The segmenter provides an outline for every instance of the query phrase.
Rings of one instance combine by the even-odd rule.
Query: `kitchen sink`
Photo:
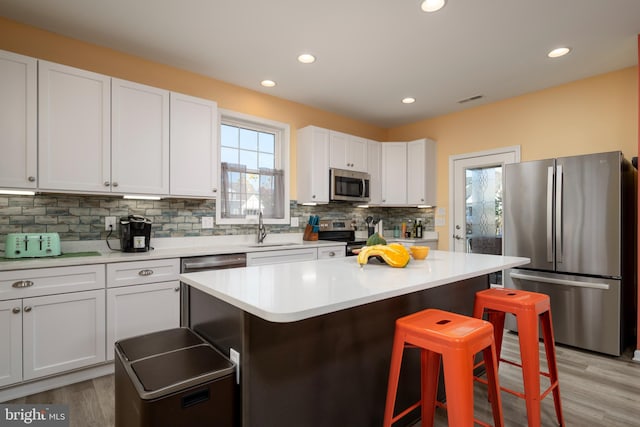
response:
[[[292,242],[283,242],[281,243],[259,243],[247,245],[249,247],[255,248],[262,247],[274,247],[287,246],[300,245],[300,243]]]

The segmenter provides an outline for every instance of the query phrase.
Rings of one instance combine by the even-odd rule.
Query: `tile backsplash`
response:
[[[130,200],[106,196],[94,196],[59,194],[43,194],[34,196],[0,196],[0,237],[8,233],[27,232],[37,233],[46,232],[58,232],[63,240],[99,240],[107,237],[108,232],[104,231],[105,216],[119,217],[134,214],[145,216],[153,220],[152,237],[178,237],[251,234],[255,232],[255,225],[222,225],[214,224],[214,229],[202,229],[201,218],[205,216],[215,217],[215,200],[175,199],[167,199],[158,201]],[[385,235],[391,235],[394,226],[410,219],[422,218],[425,232],[434,230],[434,209],[400,208],[359,208],[349,203],[334,202],[326,205],[304,206],[292,201],[290,205],[290,216],[299,218],[299,227],[292,227],[288,225],[267,225],[268,233],[301,233],[310,215],[318,215],[322,219],[334,218],[338,219],[355,220],[359,230],[366,230],[365,217],[370,216],[383,219]],[[118,237],[116,232],[112,238]]]

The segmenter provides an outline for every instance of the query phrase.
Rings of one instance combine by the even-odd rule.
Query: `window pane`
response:
[[[221,146],[234,147],[238,148],[239,138],[239,130],[237,127],[225,125],[221,125]]]
[[[244,129],[240,129],[240,148],[248,150],[252,150],[257,151],[258,147],[258,133],[255,131]]]
[[[261,152],[269,153],[273,154],[275,149],[275,135],[267,133],[259,133],[259,146],[258,150]]]
[[[234,164],[238,164],[239,162],[239,151],[236,149],[221,147],[221,162],[224,162]]]
[[[266,154],[261,152],[260,154],[259,152],[259,167],[264,168],[269,168],[274,169],[274,160],[275,158],[273,154]]]
[[[247,169],[254,170],[258,170],[257,163],[257,152],[253,151],[240,150],[240,164],[246,165]]]

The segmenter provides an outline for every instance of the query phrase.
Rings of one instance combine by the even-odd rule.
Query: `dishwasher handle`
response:
[[[207,270],[236,267],[242,267],[246,266],[246,254],[242,254],[231,257],[229,256],[214,256],[201,259],[183,261],[183,272],[185,273],[200,270]]]
[[[603,283],[594,283],[571,280],[563,279],[557,279],[524,274],[512,272],[510,274],[511,278],[546,283],[570,286],[586,288],[606,290],[610,290],[610,285]]]

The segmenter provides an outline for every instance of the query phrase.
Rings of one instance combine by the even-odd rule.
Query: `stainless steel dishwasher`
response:
[[[236,254],[213,255],[181,258],[181,273],[189,273],[202,271],[226,269],[246,266],[246,253],[234,253]],[[188,285],[181,282],[181,312],[181,326],[185,327],[189,327],[189,313],[190,301],[188,289]]]

